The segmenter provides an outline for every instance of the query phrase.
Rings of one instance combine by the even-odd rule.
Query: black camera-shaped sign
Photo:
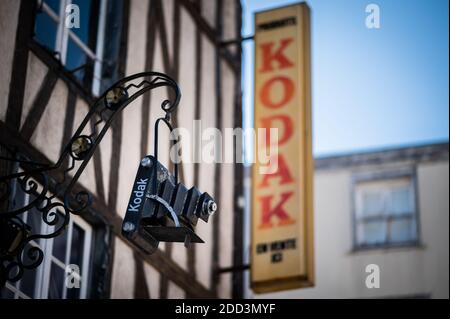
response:
[[[196,235],[193,228],[200,217],[205,223],[217,209],[216,203],[208,193],[202,193],[194,187],[188,189],[182,184],[176,182],[176,178],[158,161],[152,156],[148,155],[142,159],[135,180],[122,227],[122,235],[145,252],[150,254],[156,250],[160,241],[169,242],[184,242],[187,247],[191,243],[203,243],[202,239]]]

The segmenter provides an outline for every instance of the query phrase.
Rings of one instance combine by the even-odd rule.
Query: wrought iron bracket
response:
[[[224,47],[232,45],[238,45],[245,41],[254,40],[254,35],[250,35],[248,36],[241,37],[234,39],[226,40],[219,42],[220,47]]]
[[[13,165],[20,169],[0,178],[0,287],[8,280],[14,282],[22,277],[24,270],[38,267],[43,259],[43,252],[40,247],[32,243],[39,240],[56,237],[64,231],[70,221],[70,214],[81,214],[91,203],[91,195],[85,191],[74,193],[74,187],[113,121],[124,108],[148,91],[162,87],[168,88],[170,93],[168,99],[162,101],[161,107],[166,116],[157,120],[156,125],[161,121],[165,121],[170,127],[170,118],[180,102],[181,94],[177,83],[167,75],[155,72],[143,72],[123,78],[110,87],[105,93],[96,100],[69,141],[63,149],[57,162],[52,165],[44,165],[31,161],[26,155],[16,153],[6,145],[2,146],[4,150],[9,150],[13,155],[9,157],[0,156],[0,164]],[[39,214],[43,222],[48,225],[49,233],[37,233],[22,220],[25,213],[32,214]],[[18,186],[24,193],[31,195],[31,200],[22,207],[12,207],[10,202],[14,197],[14,190]],[[62,172],[60,180],[55,181],[53,192],[49,192],[49,174],[52,170]]]

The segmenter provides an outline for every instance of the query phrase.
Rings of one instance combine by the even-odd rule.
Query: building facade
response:
[[[194,120],[201,120],[202,127],[241,127],[241,49],[239,44],[225,45],[221,42],[239,38],[241,25],[241,6],[238,0],[48,0],[28,1],[5,0],[0,2],[0,74],[2,85],[0,89],[0,141],[2,156],[13,157],[20,153],[35,162],[54,164],[96,98],[117,79],[144,71],[155,71],[166,73],[178,82],[183,96],[172,124],[192,131]],[[38,269],[27,271],[19,282],[7,282],[1,293],[3,298],[132,298],[241,297],[243,290],[241,274],[221,273],[219,269],[242,263],[242,215],[238,200],[242,194],[242,166],[230,164],[184,163],[180,169],[180,179],[188,188],[194,186],[212,195],[218,204],[218,211],[207,224],[200,221],[195,231],[207,243],[194,245],[187,249],[180,243],[161,244],[157,252],[151,255],[144,255],[121,236],[121,226],[140,158],[153,153],[153,127],[155,119],[163,115],[160,106],[167,92],[162,88],[142,96],[125,109],[106,134],[75,187],[93,194],[93,204],[77,217],[73,215],[65,233],[52,239],[40,239],[31,243],[44,250],[44,260]],[[64,282],[65,268],[69,263],[80,266],[81,289],[67,289]],[[161,130],[159,147],[160,161],[170,169],[168,150],[168,133]],[[7,203],[2,202],[2,210],[30,202],[30,196],[17,190]],[[38,213],[29,212],[23,216],[27,224],[44,231],[46,227]],[[21,165],[15,167],[2,163],[2,175],[21,169]],[[67,14],[80,14],[76,18]]]
[[[315,204],[315,260],[316,282],[314,287],[267,294],[254,295],[248,288],[246,297],[263,298],[449,298],[449,143],[443,143],[321,158],[315,160],[314,198]],[[380,280],[373,280],[374,264]]]

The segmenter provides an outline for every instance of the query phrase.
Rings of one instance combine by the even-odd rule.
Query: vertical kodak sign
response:
[[[294,5],[255,14],[255,61],[254,124],[256,129],[278,128],[278,153],[271,156],[270,165],[277,166],[267,174],[260,169],[268,163],[262,163],[257,159],[252,171],[252,222],[251,265],[251,287],[255,292],[260,293],[312,286],[314,285],[313,226],[313,199],[312,188],[313,170],[311,128],[310,21],[308,6],[304,3]],[[257,138],[255,156],[264,148],[270,146]]]

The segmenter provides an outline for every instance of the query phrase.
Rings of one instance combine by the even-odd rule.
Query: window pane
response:
[[[63,263],[65,263],[66,250],[67,238],[67,228],[63,233],[53,239],[53,252],[52,254]]]
[[[72,75],[73,74],[80,82],[85,87],[89,88],[92,82],[93,72],[93,67],[94,63],[78,45],[69,37],[67,50],[66,67],[69,71],[73,71]],[[75,71],[74,72],[77,68],[81,68]]]
[[[35,208],[34,208],[29,211],[28,210],[26,222],[31,228],[32,233],[37,234],[41,232],[42,217],[42,213]]]
[[[73,264],[77,265],[80,269],[81,271],[83,261],[83,257],[84,237],[84,230],[74,223],[73,225],[72,236],[71,250],[70,263]]]
[[[410,214],[413,211],[410,188],[408,187],[402,187],[400,188],[396,188],[392,189],[391,194],[390,207],[389,212],[394,215]]]
[[[67,51],[66,68],[70,71],[83,65],[86,64],[87,58],[87,57],[83,50],[69,37]],[[76,72],[77,78],[78,76],[81,80],[82,78],[83,77],[79,77],[80,72]]]
[[[383,197],[381,193],[379,192],[372,191],[368,191],[363,193],[363,216],[373,216],[382,215],[383,213],[384,208],[383,201]]]
[[[51,269],[49,281],[48,296],[49,299],[61,299],[62,297],[63,287],[64,283],[65,271],[60,267],[53,262],[51,264]]]
[[[25,269],[23,275],[22,279],[20,280],[19,287],[20,291],[24,293],[26,295],[32,298],[34,297],[36,282],[37,275],[38,273],[38,269],[36,268],[34,269]],[[31,261],[24,261],[27,263],[31,263]]]
[[[13,195],[14,197],[11,202],[12,209],[16,210],[17,209],[22,208],[25,204],[25,194],[22,188],[18,182],[17,182],[15,187],[15,191]]]
[[[96,0],[72,0],[72,4],[76,4],[79,8],[80,18],[80,28],[72,28],[71,31],[73,32],[86,44],[95,52],[95,46],[97,35],[98,15],[99,17],[98,6],[100,1]]]
[[[4,287],[0,287],[0,299],[14,299],[14,294],[10,289],[5,286]]]
[[[56,38],[57,30],[57,25],[46,13],[42,12],[36,15],[35,28],[35,39],[42,45],[46,47],[51,51],[55,51]]]
[[[401,218],[403,219],[395,220],[391,221],[390,228],[390,242],[395,243],[409,242],[416,240],[416,226],[413,218]]]
[[[358,228],[358,244],[363,245],[373,245],[385,243],[386,239],[387,230],[387,226],[385,221],[374,221],[370,222],[365,222],[359,223]]]
[[[59,15],[59,11],[60,3],[61,0],[44,0],[45,3],[58,15]]]

